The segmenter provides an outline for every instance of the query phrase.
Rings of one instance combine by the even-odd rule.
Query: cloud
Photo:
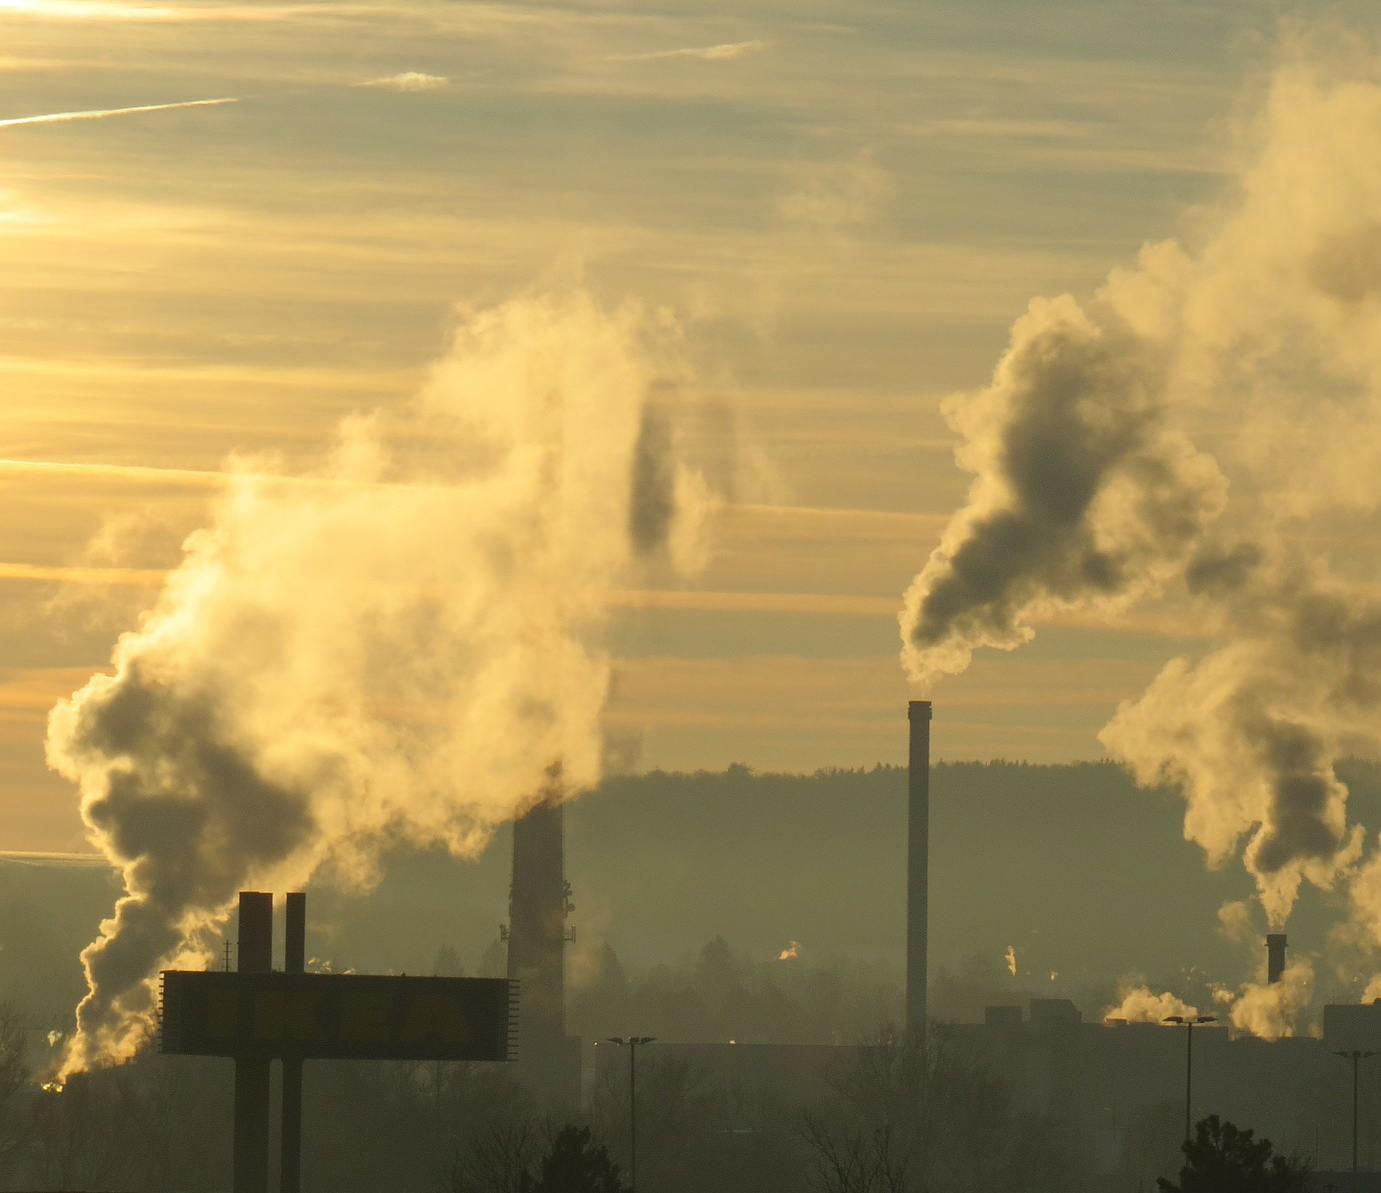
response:
[[[174,20],[183,19],[177,9],[169,6],[123,3],[118,0],[0,0],[0,13],[7,12],[15,15],[69,20]]]
[[[366,3],[329,3],[274,5],[270,4],[182,4],[177,6],[131,3],[120,0],[0,0],[0,14],[8,13],[42,20],[97,22],[103,21],[166,22],[266,23],[344,14],[371,14],[381,10]]]
[[[6,562],[0,562],[0,580],[34,581],[66,584],[125,585],[140,587],[159,586],[166,578],[167,573],[159,569],[46,565]]]
[[[237,98],[227,97],[108,109],[87,110],[53,113],[5,119],[0,119],[0,127],[96,119],[176,109],[231,104],[239,102]]]
[[[0,473],[36,474],[53,476],[96,477],[147,483],[220,487],[225,483],[225,472],[206,469],[191,469],[170,467],[90,462],[47,461],[0,458]]]
[[[878,165],[872,152],[866,150],[851,161],[811,165],[797,170],[797,186],[779,201],[779,211],[790,222],[828,229],[839,229],[869,221],[895,189],[891,177]]]
[[[608,61],[634,62],[679,59],[693,59],[707,61],[721,61],[735,59],[770,49],[772,42],[765,40],[747,40],[742,42],[718,44],[709,46],[678,48],[640,53],[613,55],[606,56]]]
[[[401,92],[421,92],[445,89],[451,81],[448,77],[413,71],[408,71],[391,76],[369,80],[357,85],[362,86],[393,90]]]

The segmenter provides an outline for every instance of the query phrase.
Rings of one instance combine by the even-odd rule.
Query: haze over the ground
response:
[[[1119,980],[1139,976],[1191,998],[1206,998],[1209,985],[1249,977],[1265,959],[1260,936],[1225,937],[1207,909],[1250,892],[1242,873],[1204,871],[1197,850],[1179,838],[1176,798],[1169,792],[1140,793],[1112,766],[1034,767],[1003,765],[939,767],[934,780],[931,943],[935,1012],[943,1018],[978,1020],[985,1004],[1038,996],[1071,997],[1094,1019],[1117,1000]],[[753,776],[740,770],[717,774],[648,776],[615,780],[569,809],[567,851],[577,937],[569,967],[574,992],[595,982],[606,943],[631,975],[688,963],[716,936],[759,966],[774,963],[795,943],[796,957],[780,960],[779,981],[789,982],[790,961],[805,971],[846,962],[860,983],[881,974],[899,1000],[904,936],[904,770],[791,776]],[[310,889],[310,952],[318,961],[368,972],[432,972],[443,947],[467,974],[503,963],[497,928],[506,911],[511,839],[503,832],[477,863],[402,850],[389,855],[387,878],[367,900],[318,882]],[[81,984],[77,954],[113,897],[115,877],[104,867],[0,857],[0,994],[39,1014],[41,1025],[64,1028]],[[1346,948],[1328,938],[1328,902],[1310,894],[1291,925],[1292,956],[1323,956],[1316,1002],[1355,998],[1359,971]],[[1348,767],[1359,818],[1381,825],[1381,783],[1374,765]],[[1315,1005],[1300,1027],[1317,1022]]]

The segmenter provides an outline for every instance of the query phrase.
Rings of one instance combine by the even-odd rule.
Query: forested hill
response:
[[[733,766],[724,772],[619,776],[569,805],[567,855],[578,937],[571,959],[575,979],[606,940],[629,971],[692,957],[716,935],[752,958],[770,961],[796,941],[802,964],[843,957],[899,965],[903,948],[906,774],[899,767],[780,776]],[[1173,792],[1140,790],[1112,764],[1049,766],[998,762],[939,764],[933,771],[931,837],[932,973],[945,967],[996,997],[1003,992],[1079,995],[1131,972],[1172,983],[1188,967],[1223,980],[1241,978],[1247,959],[1217,933],[1217,906],[1251,891],[1238,863],[1208,873],[1199,850],[1182,840],[1182,800]],[[319,883],[311,889],[309,950],[343,967],[431,972],[442,947],[468,973],[495,962],[499,922],[506,917],[510,836],[503,831],[479,861],[459,862],[435,853],[393,852],[382,885],[371,896],[342,895]],[[76,953],[108,911],[114,894],[109,874],[96,868],[49,873],[42,865],[0,861],[0,995],[69,1004],[80,985]],[[1374,834],[1381,826],[1381,766],[1352,762],[1343,773],[1353,790],[1351,813]],[[1308,891],[1289,929],[1292,949],[1320,949],[1329,922],[1321,895]],[[1015,948],[1018,976],[1008,975],[1003,955],[1008,945]]]
[[[1215,873],[1206,869],[1201,851],[1183,840],[1183,800],[1175,791],[1138,789],[1124,770],[1108,762],[1054,766],[993,762],[939,764],[932,773],[931,853],[931,965],[1005,973],[1004,949],[1014,945],[1023,985],[1036,973],[1054,987],[1136,972],[1170,977],[1187,965],[1235,976],[1243,962],[1218,933],[1216,910],[1224,900],[1249,895],[1252,886],[1236,862]],[[608,934],[640,957],[666,950],[665,940],[697,940],[718,932],[737,946],[763,955],[796,939],[803,955],[899,956],[904,928],[906,772],[901,768],[824,772],[809,776],[757,775],[733,767],[726,773],[682,775],[654,774],[618,779],[571,809],[570,868],[579,896],[609,915]],[[1381,766],[1354,762],[1345,766],[1353,814],[1374,834],[1381,826]],[[1327,926],[1319,896],[1307,894],[1290,928],[1292,945],[1319,948]]]

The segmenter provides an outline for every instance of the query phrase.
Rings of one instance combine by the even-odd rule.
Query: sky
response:
[[[578,290],[611,309],[634,302],[675,326],[698,399],[720,414],[701,434],[732,440],[733,483],[717,496],[704,566],[692,577],[650,574],[612,594],[614,685],[603,723],[625,767],[792,769],[902,762],[908,680],[898,660],[900,599],[968,488],[941,405],[947,394],[983,386],[1032,296],[1090,293],[1146,243],[1187,234],[1229,183],[1242,113],[1264,86],[1283,18],[1338,19],[1365,31],[1367,7],[1263,2],[743,0],[736,3],[222,3],[215,0],[0,0],[0,664],[0,843],[12,850],[83,849],[75,791],[43,761],[48,710],[108,666],[116,637],[138,625],[190,532],[205,524],[227,458],[274,458],[285,471],[315,467],[344,417],[408,401],[468,318],[523,295]],[[1137,618],[1058,617],[1020,652],[985,651],[935,692],[937,756],[1055,761],[1104,756],[1097,732],[1179,652],[1202,644],[1190,625],[1150,614]]]

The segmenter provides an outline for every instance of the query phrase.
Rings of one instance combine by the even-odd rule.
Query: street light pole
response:
[[[1192,1030],[1195,1025],[1216,1022],[1216,1017],[1207,1015],[1186,1016],[1174,1015],[1165,1017],[1164,1022],[1187,1027],[1186,1085],[1185,1108],[1185,1143],[1191,1142],[1192,1134],[1192,1117],[1191,1113],[1192,1097]]]
[[[636,1037],[610,1037],[607,1042],[622,1046],[626,1044],[629,1048],[630,1063],[629,1070],[630,1092],[629,1101],[630,1141],[630,1193],[636,1193],[637,1185],[636,1078],[636,1050],[638,1045],[652,1042],[657,1038],[648,1036]]]
[[[1374,1056],[1375,1052],[1369,1051],[1353,1050],[1349,1051],[1336,1051],[1335,1055],[1352,1061],[1353,1075],[1352,1155],[1353,1186],[1355,1190],[1358,1170],[1358,1099],[1359,1087],[1358,1080],[1360,1060]]]

